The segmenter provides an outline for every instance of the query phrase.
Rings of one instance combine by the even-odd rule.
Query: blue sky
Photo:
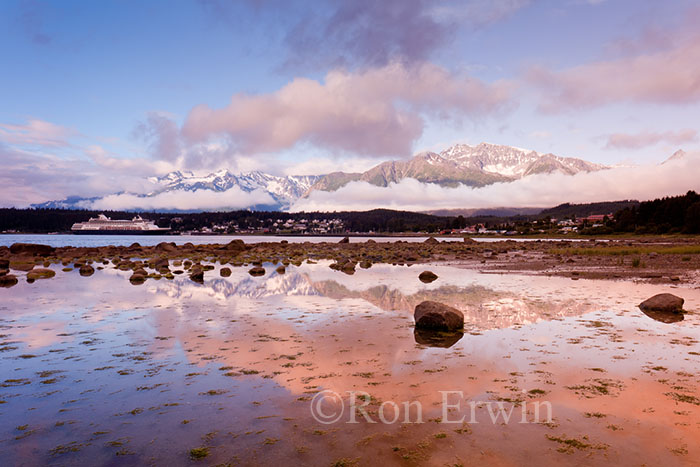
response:
[[[484,140],[608,164],[651,164],[661,162],[679,148],[697,152],[700,115],[697,52],[700,47],[694,19],[700,18],[698,1],[590,0],[456,0],[433,2],[419,0],[299,1],[266,0],[76,1],[5,0],[0,5],[0,156],[8,169],[3,205],[21,205],[74,194],[97,195],[117,189],[138,191],[146,177],[181,168],[204,172],[224,167],[236,171],[259,169],[276,173],[366,169],[383,160],[406,158],[423,149],[441,150],[456,142],[476,144]],[[394,79],[406,80],[382,95],[381,89]],[[437,76],[447,92],[430,88]],[[377,121],[394,122],[373,132]],[[339,102],[317,102],[330,96]],[[331,87],[334,75],[340,84]]]

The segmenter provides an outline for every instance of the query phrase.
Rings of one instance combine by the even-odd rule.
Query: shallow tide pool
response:
[[[540,276],[487,274],[443,265],[401,266],[377,265],[348,276],[322,262],[294,267],[279,275],[269,263],[264,277],[251,277],[245,268],[234,268],[231,277],[220,277],[217,269],[206,272],[204,284],[193,283],[184,275],[133,286],[128,280],[130,273],[108,267],[84,278],[77,271],[59,272],[55,278],[0,289],[0,451],[2,465],[221,464],[259,465],[279,462],[294,465],[516,465],[535,461],[540,465],[694,465],[700,460],[700,289],[617,281],[594,281]],[[457,306],[465,315],[465,335],[424,335],[413,328],[413,308],[425,299]],[[689,313],[680,321],[642,314],[636,304],[662,291],[682,296]],[[417,275],[428,268],[440,277],[430,285],[420,282]]]

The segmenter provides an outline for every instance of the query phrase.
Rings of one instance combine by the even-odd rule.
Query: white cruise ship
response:
[[[97,218],[91,218],[86,222],[75,223],[71,228],[71,232],[77,234],[115,234],[128,235],[161,234],[169,232],[171,228],[162,228],[155,225],[154,221],[144,220],[139,215],[130,220],[113,220],[101,213]]]

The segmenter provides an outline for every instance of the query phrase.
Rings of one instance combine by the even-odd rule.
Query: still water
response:
[[[700,310],[700,289],[629,282],[577,280],[535,276],[486,274],[443,265],[405,266],[375,265],[351,276],[329,269],[329,261],[289,268],[281,275],[268,263],[264,277],[251,277],[245,268],[234,268],[231,277],[220,277],[218,263],[199,285],[183,275],[131,286],[128,273],[107,267],[88,278],[59,270],[55,278],[0,289],[0,451],[3,465],[168,464],[317,465],[444,465],[448,464],[517,465],[537,460],[538,465],[687,465],[700,462],[700,314],[688,313],[683,321],[668,324],[644,315],[635,305],[655,293],[670,292],[685,297],[687,310]],[[422,300],[436,300],[457,307],[465,313],[466,334],[428,339],[413,330],[412,310]],[[329,424],[319,422],[310,411],[314,396],[323,390],[334,391],[348,402],[349,390],[366,392],[368,417],[349,424],[347,416]],[[445,390],[462,401],[499,402],[516,408],[511,421],[492,423],[488,405],[475,409],[475,422],[445,423],[442,402]],[[384,423],[377,419],[382,402],[417,402],[422,406],[424,423]],[[520,424],[522,406],[529,412],[533,402],[550,402],[553,419]],[[425,285],[416,276],[428,268],[440,278]],[[446,415],[457,419],[465,414],[451,406]]]
[[[328,236],[283,236],[261,235],[219,235],[215,236],[197,235],[169,235],[165,236],[135,235],[80,235],[60,234],[56,235],[34,234],[0,234],[0,246],[9,246],[15,243],[32,243],[49,245],[53,247],[63,247],[70,246],[79,247],[128,246],[136,242],[144,246],[153,246],[163,242],[172,242],[181,245],[189,242],[195,244],[224,244],[236,239],[240,239],[249,244],[256,243],[279,242],[285,240],[291,243],[305,243],[338,242],[343,236],[334,237]],[[370,239],[379,242],[394,242],[398,241],[411,242],[422,242],[430,237],[425,236],[415,237],[349,237],[350,243],[365,242]],[[508,240],[523,242],[539,240],[529,238],[523,239],[476,237],[475,240],[481,242],[494,242]],[[460,237],[443,237],[437,236],[436,238],[442,241],[464,241]],[[560,241],[569,239],[545,239],[549,241]],[[571,241],[588,241],[579,239],[572,239]]]

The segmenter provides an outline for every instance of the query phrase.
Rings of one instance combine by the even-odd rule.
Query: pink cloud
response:
[[[678,41],[673,47],[661,51],[588,64],[560,71],[552,71],[541,67],[532,69],[528,74],[529,81],[541,89],[542,96],[540,109],[546,112],[558,112],[569,109],[590,108],[615,102],[639,102],[665,104],[685,104],[700,101],[700,35],[695,35]]]
[[[75,130],[48,122],[36,119],[30,119],[25,125],[11,124],[0,124],[0,141],[12,144],[35,145],[51,147],[69,146],[68,139],[78,133]]]
[[[685,129],[675,132],[671,131],[661,132],[656,132],[646,131],[635,134],[618,133],[609,135],[607,143],[605,147],[609,149],[638,149],[654,145],[663,142],[676,145],[692,142],[697,140],[697,131],[690,129]]]
[[[443,116],[459,117],[469,115],[480,117],[504,109],[510,103],[511,84],[503,82],[489,84],[465,75],[455,75],[443,68],[427,63],[408,67],[397,62],[382,67],[355,73],[339,70],[330,71],[323,82],[302,78],[295,79],[274,93],[261,95],[237,94],[233,96],[229,105],[222,109],[212,109],[205,105],[196,106],[188,116],[182,130],[185,137],[191,141],[203,141],[213,136],[228,135],[240,151],[247,152],[261,152],[283,150],[301,142],[307,142],[327,148],[377,156],[385,155],[410,154],[412,144],[422,133],[424,124],[422,113],[433,113]]]

